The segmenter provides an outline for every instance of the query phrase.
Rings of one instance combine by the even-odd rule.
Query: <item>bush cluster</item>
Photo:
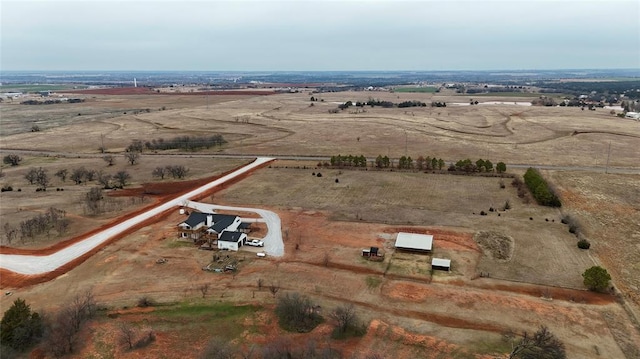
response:
[[[65,218],[66,212],[62,210],[51,207],[46,212],[21,222],[19,226],[21,238],[33,238],[40,234],[47,233],[53,229],[60,233],[64,233],[67,229],[70,223],[69,219]]]
[[[330,166],[336,166],[340,167],[344,166],[351,167],[367,167],[367,158],[363,155],[357,156],[349,155],[341,156],[343,155],[339,155],[330,157]]]
[[[295,293],[292,294],[287,294],[279,298],[276,307],[276,314],[279,319],[280,326],[289,331],[304,333],[309,332],[322,322],[323,318],[315,311],[315,306],[308,297]]]
[[[221,146],[228,142],[219,134],[208,136],[180,136],[166,140],[162,138],[144,142],[144,147],[150,150],[160,150],[179,149],[189,151],[193,151],[204,148],[210,148],[216,146]],[[134,141],[129,147],[130,150],[134,152],[142,152],[141,141]]]
[[[589,241],[585,239],[582,239],[577,242],[577,244],[578,248],[583,249],[589,249],[590,247],[590,243]]]
[[[525,183],[536,200],[538,204],[551,207],[561,207],[561,202],[553,190],[539,172],[538,170],[530,167],[525,173],[524,178]]]

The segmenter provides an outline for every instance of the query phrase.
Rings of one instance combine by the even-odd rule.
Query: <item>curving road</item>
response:
[[[187,193],[100,232],[50,255],[43,256],[31,255],[16,255],[0,254],[0,268],[24,275],[36,275],[43,274],[53,271],[62,266],[87,253],[109,240],[140,224],[151,217],[156,216],[176,206],[180,206],[189,203],[189,199],[201,193],[211,189],[275,159],[268,157],[258,157],[251,163],[237,170]],[[280,225],[280,220],[273,212],[258,210],[250,210],[260,214],[273,225],[268,230],[273,239],[269,239],[270,242],[276,242],[276,232],[275,224]],[[277,244],[270,250],[276,256],[278,252]],[[277,221],[271,217],[277,217]]]

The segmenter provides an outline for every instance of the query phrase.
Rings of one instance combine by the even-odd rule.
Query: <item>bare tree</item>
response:
[[[63,182],[65,182],[68,174],[68,170],[66,169],[59,169],[55,174],[55,176],[59,177]]]
[[[88,212],[92,214],[96,214],[100,213],[101,209],[101,201],[103,198],[102,189],[98,187],[93,187],[85,196],[85,204]]]
[[[257,281],[257,286],[259,290],[262,290],[262,288],[264,285],[264,280],[261,278],[260,277]]]
[[[46,170],[41,167],[37,168],[31,168],[25,175],[25,179],[31,184],[37,184],[39,189],[43,189],[46,190],[50,183],[50,179],[48,175]]]
[[[97,176],[98,172],[95,170],[86,170],[85,174],[85,178],[87,182],[90,182],[95,180]]]
[[[108,166],[113,166],[115,162],[115,156],[111,155],[112,154],[108,154],[102,157],[105,162],[106,162]]]
[[[87,171],[84,167],[80,167],[73,170],[69,178],[75,182],[75,184],[81,184],[85,179]]]
[[[278,283],[274,282],[269,286],[269,290],[273,296],[275,298],[277,294],[280,289],[280,287]]]
[[[84,322],[92,317],[95,311],[95,301],[92,293],[90,290],[82,294],[75,297],[72,302],[60,310],[55,316],[48,329],[47,339],[45,344],[53,357],[60,357],[66,354],[73,352],[81,326]]]
[[[140,157],[140,153],[131,151],[132,152],[127,152],[123,155],[130,164],[131,165],[135,165],[139,159]]]
[[[45,190],[50,184],[50,179],[48,175],[46,170],[39,168],[37,173],[37,177],[36,182],[38,185],[40,189]]]
[[[111,187],[111,182],[112,176],[108,174],[100,172],[97,176],[98,183],[102,185],[104,189],[110,189]]]
[[[157,167],[153,170],[152,175],[154,177],[158,177],[163,180],[166,174],[166,168],[164,167]]]
[[[330,317],[335,320],[338,324],[338,328],[341,333],[345,334],[350,327],[354,327],[358,325],[357,321],[358,321],[357,315],[353,304],[338,306],[332,313],[331,311]]]
[[[89,290],[84,293],[80,295],[76,295],[73,299],[70,304],[67,308],[67,313],[71,320],[72,324],[76,331],[80,330],[82,324],[89,319],[92,318],[95,313],[95,309],[96,305],[94,297],[92,292]]]
[[[9,245],[10,245],[13,240],[17,237],[18,232],[17,228],[11,225],[7,222],[5,222],[3,226],[3,228],[6,240]]]
[[[202,298],[205,298],[210,288],[210,284],[208,283],[206,283],[199,286],[199,290],[200,290],[202,294]]]
[[[114,176],[114,178],[120,187],[124,187],[131,178],[131,176],[128,172],[124,171],[118,171]]]
[[[166,166],[166,169],[169,174],[174,178],[180,179],[185,178],[189,171],[189,169],[182,165],[168,165],[170,166]]]
[[[328,252],[325,252],[324,254],[323,261],[324,262],[322,262],[325,267],[328,267],[330,263],[330,256]]]
[[[57,313],[49,323],[46,329],[45,341],[44,345],[52,356],[56,358],[59,358],[69,353],[73,352],[77,338],[77,333],[68,314],[67,308],[64,308]]]
[[[517,358],[522,359],[536,359],[540,358],[551,359],[562,359],[566,358],[564,344],[551,333],[546,326],[541,326],[539,330],[532,334],[525,332],[523,333],[523,337],[518,344],[514,346],[508,358],[513,359]]]
[[[25,179],[32,185],[36,183],[37,182],[38,174],[38,170],[35,168],[30,168],[28,172],[25,175]]]
[[[128,348],[130,350],[134,348],[135,340],[137,335],[137,331],[127,322],[123,322],[118,323],[119,336],[120,342],[126,345]]]

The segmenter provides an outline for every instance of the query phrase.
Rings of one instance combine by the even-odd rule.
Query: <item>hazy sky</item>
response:
[[[640,68],[640,1],[359,1],[299,0],[295,1],[26,1],[0,0],[1,25],[0,70],[328,70],[470,70],[515,69]]]

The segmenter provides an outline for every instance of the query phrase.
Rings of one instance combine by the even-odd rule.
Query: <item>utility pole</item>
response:
[[[608,173],[608,169],[610,156],[611,145],[611,141],[610,140],[608,148],[608,152],[606,164],[605,173],[606,174]]]
[[[209,88],[207,91],[206,98],[207,110],[209,110]]]
[[[405,156],[409,155],[408,154],[408,137],[406,129],[405,131]]]

